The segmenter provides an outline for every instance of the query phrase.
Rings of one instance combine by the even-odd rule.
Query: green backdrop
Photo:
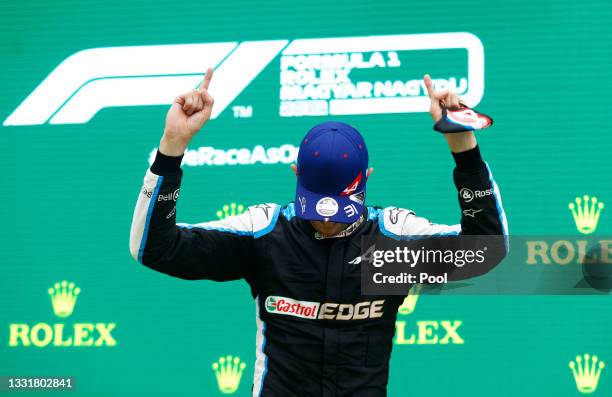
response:
[[[481,77],[485,87],[477,108],[495,118],[495,127],[479,135],[480,145],[501,189],[512,235],[580,235],[567,204],[587,194],[606,204],[591,235],[612,233],[611,131],[609,96],[612,89],[612,4],[608,1],[439,1],[435,2],[353,1],[175,3],[166,1],[25,1],[0,4],[0,61],[1,177],[6,204],[0,207],[3,259],[0,285],[4,295],[0,319],[0,376],[75,376],[76,396],[156,395],[222,396],[211,365],[224,355],[240,356],[246,367],[234,396],[249,396],[255,353],[254,305],[245,283],[186,282],[155,273],[136,263],[129,254],[128,241],[132,212],[151,153],[161,137],[167,105],[105,106],[85,123],[55,123],[45,120],[33,125],[8,125],[10,116],[62,61],[81,50],[106,47],[282,40],[469,32],[484,48],[484,71],[467,79],[471,89]],[[612,365],[612,302],[607,296],[421,296],[410,313],[397,316],[402,332],[392,354],[389,396],[445,395],[500,396],[570,396],[580,394],[568,364],[579,354],[595,354]],[[429,115],[420,111],[388,113],[290,117],[279,116],[282,48],[199,134],[189,148],[212,147],[220,150],[295,147],[309,127],[329,117],[354,124],[366,136],[375,172],[369,184],[369,204],[404,206],[439,223],[456,223],[459,215],[452,178],[452,159],[441,136],[432,131]],[[186,166],[177,220],[192,223],[216,219],[225,204],[285,203],[293,199],[294,177],[285,161],[251,164]],[[348,76],[355,81],[410,81],[430,72],[434,78],[467,78],[470,50],[432,48],[398,52],[400,67],[357,68]],[[44,339],[45,329],[63,323],[64,342],[77,324],[104,324],[116,345],[73,346],[25,346],[22,338],[11,344],[11,328],[21,324],[31,329],[42,322],[36,340]],[[71,316],[55,316],[48,289],[64,279],[81,288]],[[70,96],[76,109],[110,96],[120,103],[133,79],[105,88],[86,77],[80,91],[90,84],[90,97]],[[23,111],[21,120],[33,120],[69,82],[60,80]],[[205,70],[151,72],[168,57],[161,49],[158,57],[140,63],[144,71],[130,76],[194,75]],[[83,74],[101,65],[110,69],[129,58],[129,54],[103,53],[88,68],[73,60]],[[612,368],[603,369],[594,395],[612,396]],[[248,58],[223,80],[230,84],[253,67]],[[102,81],[131,74],[127,69],[97,78]],[[443,323],[455,326],[459,337],[447,338]],[[373,55],[372,49],[331,51]],[[149,82],[163,91],[158,79]],[[388,108],[389,101],[371,109]],[[79,78],[70,72],[61,78]]]

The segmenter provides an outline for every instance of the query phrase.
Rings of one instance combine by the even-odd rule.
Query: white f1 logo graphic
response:
[[[3,123],[4,126],[86,123],[100,110],[109,107],[162,105],[171,103],[176,95],[195,87],[199,84],[207,67],[213,65],[216,70],[210,89],[211,95],[216,99],[211,118],[217,117],[281,51],[283,55],[327,54],[382,51],[399,51],[464,48],[468,55],[468,90],[463,97],[466,105],[473,107],[481,100],[484,90],[484,52],[481,40],[469,33],[447,33],[312,39],[258,41],[213,43],[95,48],[77,52],[58,65]],[[330,114],[336,115],[408,112],[423,112],[428,110],[429,98],[423,97],[372,98],[355,101],[338,101],[331,103]]]
[[[75,53],[62,62],[20,105],[4,122],[5,126],[14,125],[59,124],[86,123],[100,110],[107,107],[124,106],[142,106],[170,104],[178,94],[196,87],[202,79],[206,67],[210,65],[217,67],[210,91],[215,100],[212,116],[214,118],[265,68],[286,44],[288,40],[216,43],[99,48],[89,49]]]

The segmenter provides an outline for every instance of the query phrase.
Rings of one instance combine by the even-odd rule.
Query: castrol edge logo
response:
[[[303,318],[314,319],[337,320],[357,320],[382,317],[384,300],[366,301],[353,304],[324,303],[304,301],[299,301],[289,298],[277,296],[268,296],[265,302],[266,311],[270,313],[293,316]]]

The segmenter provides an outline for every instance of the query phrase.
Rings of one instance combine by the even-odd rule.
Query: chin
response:
[[[312,224],[316,231],[322,234],[327,235],[333,235],[338,233],[342,231],[347,225],[342,223],[332,222],[312,221]]]

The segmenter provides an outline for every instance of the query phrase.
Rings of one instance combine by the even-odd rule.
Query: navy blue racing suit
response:
[[[309,222],[296,217],[296,207],[293,203],[283,206],[271,203],[251,206],[244,213],[221,220],[194,224],[176,224],[176,207],[182,176],[181,157],[168,157],[158,153],[155,162],[146,173],[133,218],[130,240],[131,254],[142,264],[157,271],[182,279],[223,281],[245,279],[255,300],[257,329],[256,342],[257,354],[253,384],[253,396],[267,397],[316,396],[385,397],[397,310],[405,297],[362,295],[359,258],[362,237],[380,235],[395,239],[416,236],[507,235],[507,225],[498,188],[487,165],[481,160],[479,148],[466,152],[453,155],[457,164],[453,175],[459,198],[461,222],[455,225],[435,224],[409,210],[398,207],[379,208],[369,207],[360,220],[335,238],[320,238]],[[503,246],[507,242],[504,236],[500,241]]]

